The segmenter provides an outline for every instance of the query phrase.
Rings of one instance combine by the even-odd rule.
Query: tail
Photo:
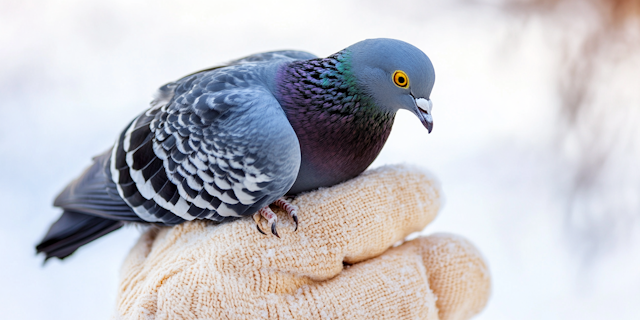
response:
[[[53,224],[44,238],[36,247],[38,253],[45,253],[46,256],[45,261],[52,257],[56,257],[62,259],[70,255],[83,245],[88,243],[106,234],[116,230],[124,225],[124,221],[110,220],[95,216],[65,210],[60,218]]]

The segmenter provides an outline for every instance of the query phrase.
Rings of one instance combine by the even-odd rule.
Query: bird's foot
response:
[[[265,206],[265,207],[261,209],[255,214],[254,215],[254,221],[256,221],[256,227],[261,234],[266,234],[260,229],[259,224],[260,216],[264,217],[267,220],[269,225],[271,225],[271,231],[275,236],[280,237],[279,236],[276,229],[277,221],[277,215],[271,210],[269,206]]]
[[[295,228],[294,231],[297,231],[298,227],[298,221],[297,210],[298,208],[283,197],[281,197],[274,202],[274,204],[285,210],[288,214],[293,220],[295,224]]]
[[[280,237],[277,232],[276,226],[277,224],[277,215],[271,210],[269,206],[265,206],[265,207],[259,210],[253,217],[257,228],[260,233],[265,234],[259,226],[260,217],[264,217],[268,222],[271,226],[271,231],[275,236]],[[297,207],[291,204],[289,201],[282,197],[276,200],[273,204],[285,210],[288,214],[293,220],[295,224],[295,231],[297,231],[298,225]]]

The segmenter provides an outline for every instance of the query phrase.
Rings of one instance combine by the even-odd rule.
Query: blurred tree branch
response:
[[[566,220],[573,239],[587,257],[591,257],[607,248],[621,236],[629,232],[633,224],[640,219],[640,173],[637,168],[640,137],[637,126],[640,103],[637,99],[617,99],[625,89],[612,79],[619,75],[611,75],[611,70],[621,70],[620,65],[635,59],[640,45],[640,0],[503,0],[501,7],[509,14],[529,20],[533,18],[541,19],[554,32],[549,35],[560,37],[559,60],[557,87],[560,103],[559,143],[572,168]],[[636,91],[640,90],[638,74],[631,72],[632,81],[623,85]]]

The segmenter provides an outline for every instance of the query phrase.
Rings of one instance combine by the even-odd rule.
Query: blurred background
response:
[[[640,318],[640,97],[640,0],[382,1],[232,1],[50,0],[0,0],[0,199],[3,221],[0,225],[0,306],[6,319],[109,319],[114,305],[120,265],[141,231],[129,226],[88,245],[64,261],[50,261],[45,267],[33,248],[60,213],[50,205],[59,191],[91,162],[90,158],[108,148],[128,121],[148,106],[152,94],[160,85],[200,69],[253,53],[281,49],[302,49],[324,57],[366,38],[388,37],[404,40],[424,50],[434,63],[437,79],[433,92],[435,128],[430,136],[409,112],[399,112],[390,140],[373,166],[391,163],[413,163],[429,169],[441,180],[447,201],[439,216],[424,232],[453,232],[472,240],[487,258],[493,278],[492,298],[477,319],[636,319]]]

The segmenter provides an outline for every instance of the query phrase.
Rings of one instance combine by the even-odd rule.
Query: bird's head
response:
[[[378,107],[384,108],[393,113],[400,109],[407,109],[416,115],[430,133],[432,129],[433,121],[431,112],[432,106],[430,96],[435,80],[435,74],[433,66],[427,55],[417,48],[403,41],[391,39],[369,39],[357,43],[345,49],[350,55],[351,69],[359,87],[369,96]]]

